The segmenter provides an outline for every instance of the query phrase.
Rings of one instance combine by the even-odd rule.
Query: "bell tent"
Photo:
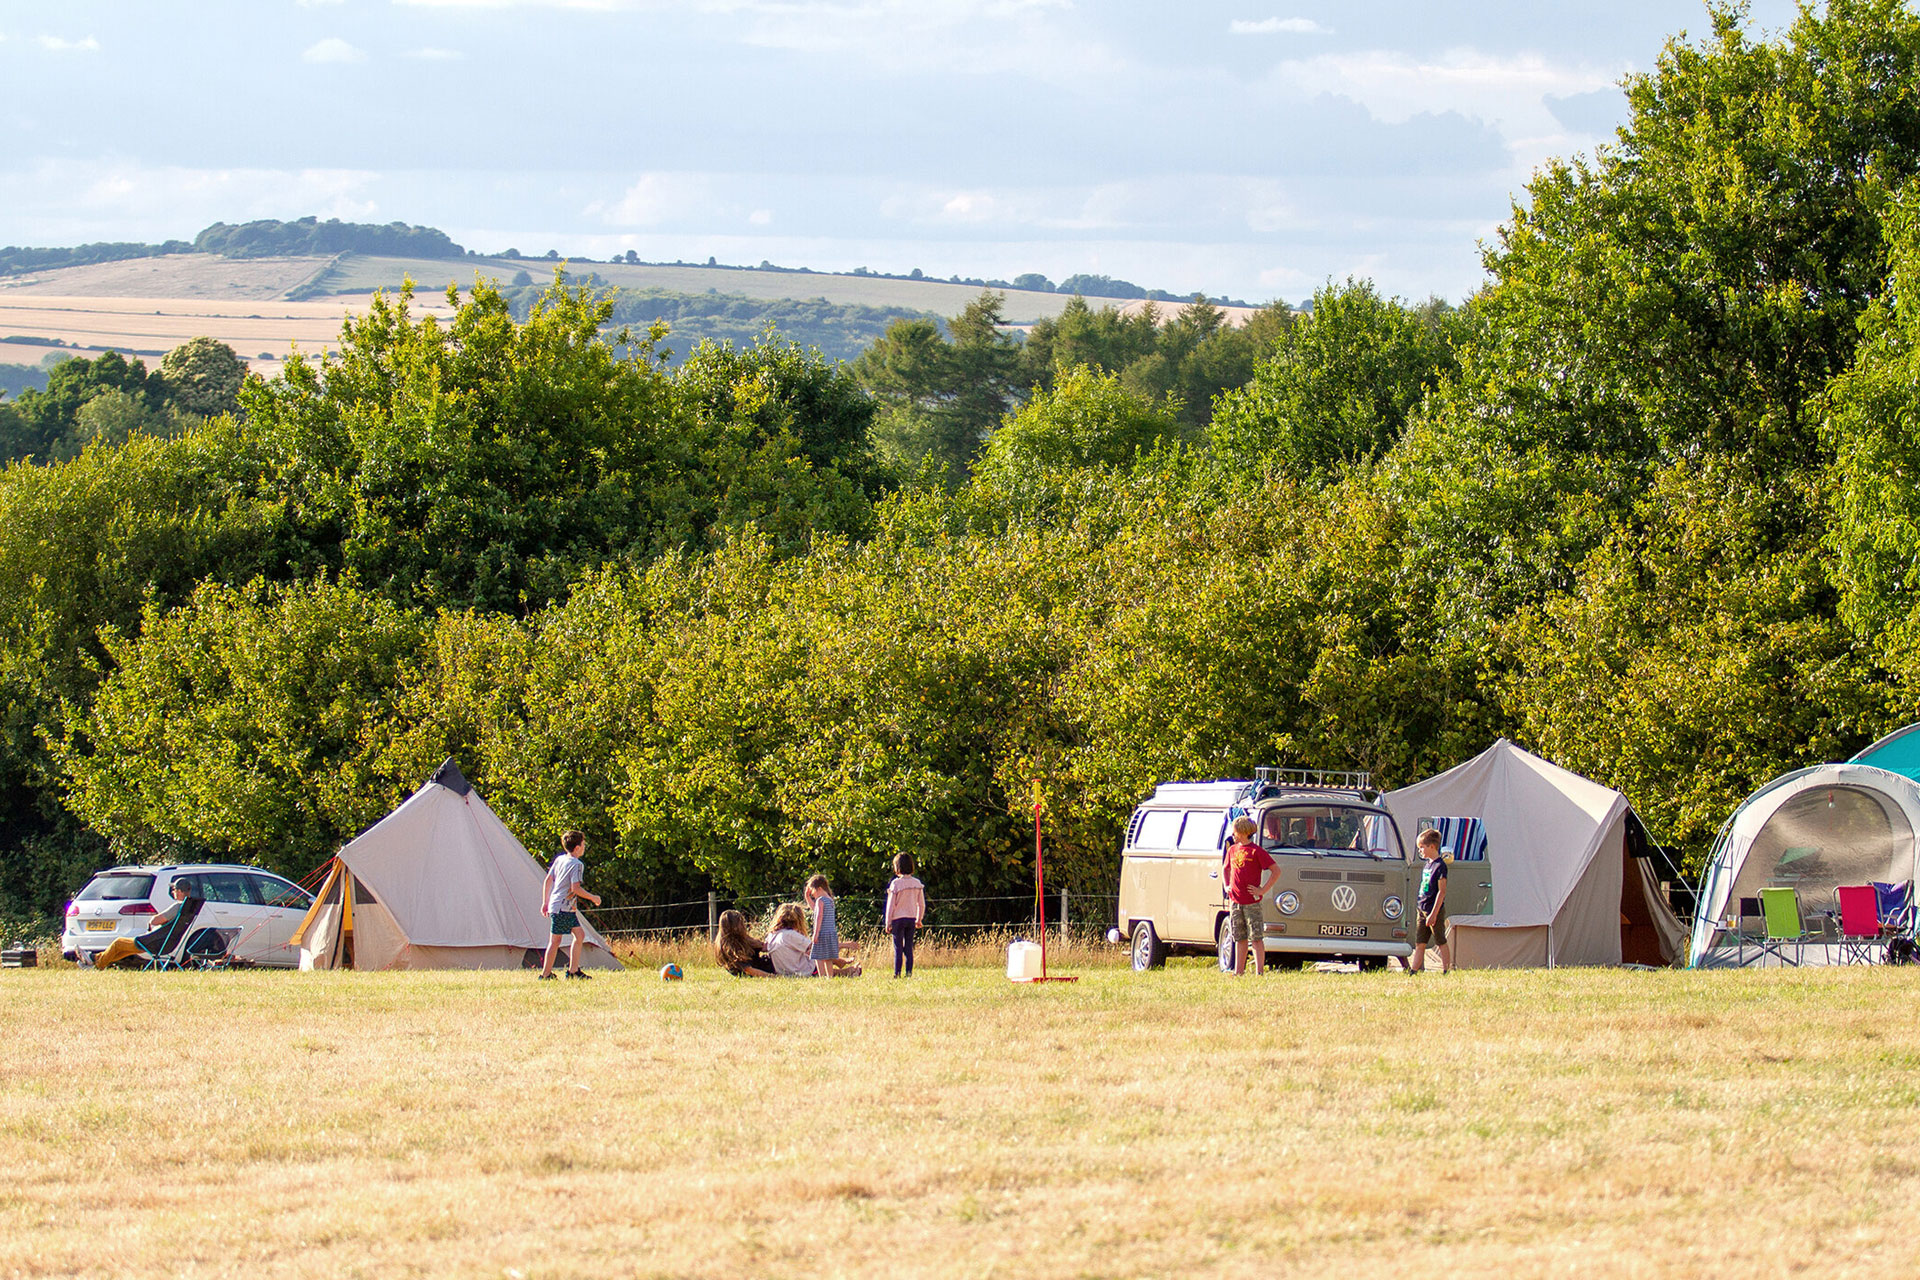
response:
[[[1746,963],[1754,948],[1738,932],[1743,900],[1756,901],[1762,888],[1794,888],[1810,944],[1795,948],[1794,962],[1815,965],[1839,961],[1844,951],[1826,937],[1825,922],[1837,913],[1840,886],[1879,884],[1911,886],[1920,852],[1920,728],[1916,724],[1889,735],[1843,763],[1825,764],[1790,772],[1764,785],[1745,800],[1722,827],[1708,860],[1690,946],[1690,963],[1703,967]]]
[[[519,968],[545,948],[550,930],[539,900],[545,872],[448,760],[413,796],[341,849],[330,864],[318,896],[291,941],[300,949],[302,969],[450,969]],[[597,931],[587,925],[583,967],[620,968]]]
[[[1661,967],[1681,961],[1686,932],[1669,905],[1651,861],[1655,848],[1624,795],[1529,753],[1503,738],[1479,755],[1439,775],[1383,796],[1412,858],[1416,832],[1425,824],[1464,835],[1450,871],[1449,900],[1474,910],[1449,912],[1449,935],[1456,965],[1475,968],[1637,964]],[[1491,870],[1491,901],[1483,907],[1471,900],[1473,863],[1482,858]]]

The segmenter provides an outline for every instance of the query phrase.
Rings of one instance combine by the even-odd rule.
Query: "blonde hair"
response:
[[[1419,833],[1416,840],[1416,846],[1423,848],[1431,846],[1436,849],[1440,847],[1442,838],[1440,832],[1433,828],[1426,828]]]
[[[805,924],[805,909],[800,903],[788,902],[780,905],[776,910],[773,921],[774,930],[790,929],[796,931],[803,931]]]
[[[1243,839],[1252,837],[1257,829],[1257,825],[1251,817],[1243,815],[1235,820],[1232,826],[1233,834]]]

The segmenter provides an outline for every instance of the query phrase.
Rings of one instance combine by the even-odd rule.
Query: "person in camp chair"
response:
[[[175,878],[169,888],[175,903],[154,918],[153,927],[146,933],[134,938],[117,938],[101,953],[94,963],[97,969],[104,970],[125,962],[145,963],[149,957],[173,950],[181,932],[192,927],[205,903],[203,898],[192,893],[192,886],[186,878]]]

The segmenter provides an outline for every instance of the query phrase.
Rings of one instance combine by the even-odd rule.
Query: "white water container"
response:
[[[1035,980],[1042,976],[1042,954],[1040,946],[1032,942],[1022,940],[1013,942],[1009,947],[1007,976],[1011,981],[1026,982]]]

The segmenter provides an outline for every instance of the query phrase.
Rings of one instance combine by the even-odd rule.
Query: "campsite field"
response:
[[[0,973],[0,1274],[651,1276],[768,1275],[1108,1276],[1266,1274],[1905,1275],[1920,1261],[1920,980],[1913,970],[1283,974],[1235,982],[1188,960],[1149,976],[1088,965],[1080,983],[1018,988],[987,967],[930,968],[913,981],[745,982],[699,967],[675,985],[642,971],[543,985],[526,973],[101,975],[61,968]]]

